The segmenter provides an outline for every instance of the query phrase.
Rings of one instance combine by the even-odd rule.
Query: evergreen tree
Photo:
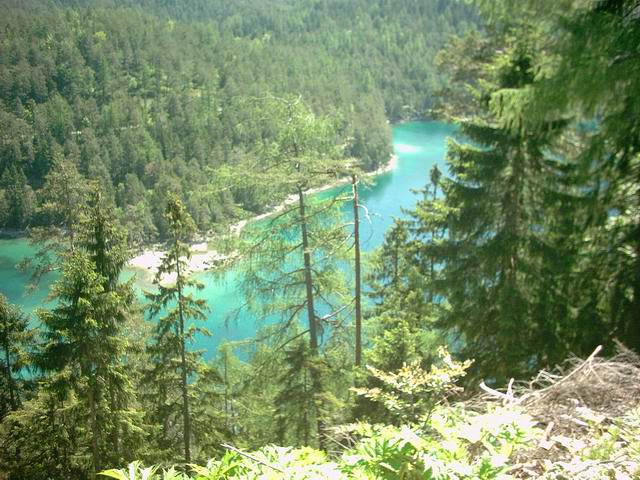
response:
[[[309,188],[329,181],[348,167],[343,159],[336,124],[331,118],[317,116],[298,98],[281,99],[273,98],[265,102],[265,115],[275,133],[261,148],[268,162],[265,168],[257,169],[260,182],[279,185],[284,191],[293,192],[291,201],[284,210],[266,221],[266,226],[260,225],[247,230],[247,242],[242,263],[244,290],[249,304],[267,316],[277,312],[282,318],[280,333],[288,333],[305,311],[308,330],[310,355],[319,356],[323,328],[328,324],[339,325],[339,314],[346,309],[340,303],[344,296],[342,275],[336,261],[344,252],[346,237],[338,212],[339,200],[333,197],[318,201],[310,201],[306,192]],[[309,394],[318,398],[323,390],[320,375],[312,369],[311,376],[314,385]],[[322,446],[323,419],[318,413],[316,404],[316,436]],[[323,316],[319,314],[321,308],[329,312]]]
[[[76,396],[71,395],[62,402],[59,395],[42,387],[33,398],[23,402],[20,409],[11,412],[4,417],[0,427],[0,467],[8,479],[14,480],[24,479],[45,480],[53,478],[63,478],[75,480],[87,479],[88,475],[87,461],[84,453],[86,446],[86,412]]]
[[[319,357],[311,354],[308,342],[298,339],[285,353],[282,373],[278,380],[281,390],[275,398],[275,405],[278,443],[284,445],[311,445],[311,426],[313,422],[312,416],[316,415],[313,392],[314,387],[313,382],[314,376],[320,376],[317,363]],[[291,412],[299,412],[299,415],[292,415]]]
[[[278,442],[279,419],[276,415],[277,406],[275,399],[283,391],[279,382],[284,366],[282,360],[285,348],[291,344],[284,345],[275,340],[277,325],[262,327],[258,332],[255,341],[243,341],[226,344],[222,348],[225,353],[218,363],[218,370],[223,372],[226,383],[225,393],[227,414],[225,416],[229,424],[229,433],[236,444],[251,448],[255,446]],[[238,350],[250,358],[243,361],[238,355]],[[296,418],[302,417],[304,413],[300,412]]]
[[[35,206],[35,196],[22,169],[14,164],[12,164],[5,168],[0,178],[0,188],[3,193],[4,201],[5,217],[5,225],[11,228],[23,228],[27,226],[32,217]]]
[[[192,407],[190,411],[192,418],[192,433],[197,450],[193,456],[200,462],[210,460],[214,455],[223,454],[225,449],[220,445],[233,437],[233,432],[228,424],[225,424],[225,417],[224,390],[225,383],[217,364],[200,362],[195,373],[195,379],[191,387],[192,397]]]
[[[61,156],[56,156],[40,192],[42,202],[39,213],[47,218],[46,222],[49,226],[52,234],[56,234],[60,237],[57,241],[67,241],[69,250],[74,250],[76,239],[76,231],[79,225],[82,207],[86,202],[89,193],[84,180],[78,171],[76,165],[71,161]]]
[[[627,344],[638,350],[640,343],[640,264],[638,260],[638,184],[639,129],[637,120],[638,62],[634,60],[640,36],[640,29],[637,19],[637,2],[632,0],[587,2],[569,0],[561,2],[517,2],[505,0],[498,2],[477,1],[494,28],[517,20],[524,29],[541,31],[539,38],[551,38],[540,51],[546,56],[530,89],[506,90],[495,98],[493,110],[500,114],[502,125],[534,135],[544,136],[550,123],[569,120],[565,134],[569,141],[565,153],[563,181],[573,186],[564,190],[565,200],[556,197],[555,214],[561,213],[552,222],[561,229],[549,233],[567,249],[557,252],[556,258],[562,264],[571,259],[572,287],[563,295],[569,299],[564,310],[572,313],[565,335],[575,353],[586,354],[599,342],[611,346],[613,337],[624,338]],[[574,217],[563,215],[560,209],[573,208]],[[576,199],[582,197],[583,202],[567,201],[567,192]]]
[[[446,301],[439,289],[439,275],[442,265],[435,256],[432,247],[440,242],[444,236],[448,209],[438,197],[442,174],[435,164],[430,171],[430,183],[422,192],[423,198],[418,201],[415,209],[407,212],[410,217],[406,220],[396,220],[386,235],[383,245],[375,254],[371,272],[368,279],[371,287],[370,296],[376,301],[369,322],[374,333],[371,348],[367,355],[368,363],[379,369],[387,371],[399,369],[406,363],[422,362],[425,366],[430,363],[436,345],[442,342],[438,322],[447,309]]]
[[[576,116],[577,128],[585,132],[573,153],[579,164],[583,189],[594,193],[594,201],[587,204],[585,241],[579,253],[582,260],[578,268],[582,294],[575,306],[586,321],[578,327],[587,333],[594,322],[604,323],[608,338],[617,337],[636,350],[640,351],[640,192],[640,127],[638,97],[640,86],[640,64],[637,60],[637,47],[640,42],[640,26],[637,1],[629,0],[607,0],[593,3],[572,3],[571,8],[548,10],[543,17],[550,26],[561,33],[551,50],[558,60],[537,85],[530,103],[532,128],[543,129],[545,121],[563,116]],[[591,346],[586,338],[581,353]]]
[[[430,324],[434,319],[428,303],[428,293],[430,286],[426,284],[426,275],[412,264],[410,231],[407,222],[397,220],[387,233],[382,248],[375,254],[372,271],[368,279],[372,289],[369,294],[376,302],[368,322],[372,331],[372,345],[367,354],[367,364],[386,371],[396,370],[406,363],[427,359],[429,330],[434,327]]]
[[[561,295],[543,295],[551,275],[549,248],[546,237],[549,229],[547,197],[558,189],[559,171],[547,159],[563,127],[563,122],[548,123],[543,133],[533,133],[524,129],[513,129],[503,118],[513,113],[507,102],[533,83],[537,59],[527,35],[509,43],[495,60],[493,84],[486,85],[485,111],[473,121],[462,122],[461,132],[468,143],[450,141],[447,161],[453,178],[444,181],[445,204],[448,209],[447,236],[432,251],[443,264],[442,283],[451,310],[444,319],[443,326],[461,334],[460,346],[467,356],[476,360],[475,371],[490,373],[499,382],[511,375],[524,375],[538,368],[558,361],[564,353],[556,321],[550,314],[558,303],[567,303]],[[562,293],[560,288],[553,290],[554,294]]]
[[[29,318],[15,306],[10,304],[5,296],[0,293],[0,348],[2,352],[2,376],[0,392],[0,419],[4,418],[9,412],[19,409],[30,389],[30,382],[25,379],[25,374],[31,363],[30,355],[35,343],[35,331],[29,328]]]
[[[39,190],[41,202],[38,211],[47,227],[34,227],[30,229],[29,243],[36,245],[38,249],[34,257],[25,259],[20,265],[22,269],[30,271],[32,279],[32,288],[36,286],[43,275],[55,269],[57,263],[65,252],[74,250],[76,244],[77,230],[80,226],[80,222],[83,208],[88,199],[89,193],[84,180],[73,163],[61,156],[56,156],[52,168],[45,178],[44,186]]]
[[[188,242],[195,233],[195,225],[180,199],[175,196],[170,196],[166,207],[166,216],[170,237],[167,251],[163,257],[154,281],[158,292],[145,294],[150,301],[148,308],[151,318],[160,316],[154,331],[154,343],[149,348],[153,365],[148,377],[152,387],[156,408],[152,415],[152,422],[161,425],[162,430],[158,437],[159,448],[169,454],[174,445],[170,439],[177,434],[171,427],[178,410],[182,417],[180,437],[182,441],[185,463],[190,463],[192,456],[192,418],[191,399],[193,388],[189,380],[197,374],[198,363],[201,358],[201,352],[189,352],[186,345],[192,341],[197,333],[209,334],[206,330],[186,323],[190,320],[204,320],[207,307],[204,300],[196,299],[189,290],[202,290],[202,283],[189,277],[188,262],[191,254]],[[165,275],[171,275],[170,284],[165,283]],[[180,392],[180,400],[175,399],[176,391]]]
[[[123,361],[128,343],[124,333],[125,324],[130,318],[134,296],[131,283],[119,284],[119,276],[127,258],[123,235],[107,211],[99,193],[95,192],[80,225],[78,248],[65,256],[60,279],[52,286],[52,297],[58,300],[58,305],[49,311],[41,310],[39,315],[44,327],[45,342],[39,363],[40,368],[52,374],[46,385],[63,402],[70,401],[77,396],[87,427],[87,442],[90,451],[89,470],[94,475],[109,462],[118,462],[135,453],[131,449],[135,440],[129,438],[126,446],[120,441],[125,429],[130,436],[135,429],[136,414],[127,407],[133,394]]]

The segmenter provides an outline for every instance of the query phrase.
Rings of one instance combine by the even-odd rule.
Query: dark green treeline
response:
[[[388,160],[390,149],[388,121],[422,115],[430,108],[432,94],[443,82],[430,62],[448,34],[464,31],[470,16],[466,7],[441,2],[224,2],[45,2],[1,2],[0,47],[0,226],[17,229],[50,224],[53,219],[39,209],[41,187],[57,156],[72,162],[83,177],[99,181],[107,199],[115,205],[134,245],[167,237],[164,208],[168,191],[181,196],[200,231],[215,229],[221,222],[242,216],[242,211],[261,212],[273,199],[262,190],[234,188],[215,193],[205,190],[212,169],[251,160],[254,145],[272,133],[254,121],[257,113],[247,98],[301,93],[317,114],[340,114],[342,135],[349,141],[349,154],[359,159],[368,171]]]
[[[526,2],[522,6],[509,1],[478,3],[490,20],[486,32],[453,39],[438,59],[453,80],[442,100],[446,112],[460,123],[460,135],[449,142],[447,176],[432,179],[416,209],[389,232],[373,273],[373,295],[379,302],[372,321],[381,335],[374,338],[375,361],[383,367],[395,367],[407,358],[425,359],[432,350],[433,336],[438,334],[465,358],[475,358],[471,380],[490,379],[502,386],[511,377],[524,378],[573,354],[589,355],[599,343],[613,350],[616,340],[640,350],[640,225],[638,214],[640,206],[640,140],[637,114],[639,94],[637,48],[640,43],[640,25],[637,1],[570,2]]]

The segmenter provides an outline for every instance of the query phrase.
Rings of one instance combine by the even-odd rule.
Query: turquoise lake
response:
[[[385,232],[392,223],[394,217],[404,217],[403,210],[412,208],[420,197],[413,192],[424,188],[429,178],[429,170],[436,163],[445,174],[445,163],[446,139],[456,131],[453,125],[437,122],[411,122],[397,125],[393,127],[393,146],[398,158],[398,164],[394,170],[375,177],[373,184],[362,188],[360,194],[360,201],[367,206],[371,217],[371,223],[362,220],[361,239],[363,252],[370,251],[381,245]],[[213,335],[207,338],[200,338],[195,346],[206,350],[206,357],[210,358],[216,354],[218,345],[225,341],[237,341],[253,337],[260,323],[249,311],[236,312],[243,302],[237,284],[237,275],[233,270],[219,278],[214,278],[211,274],[201,273],[197,276],[206,286],[199,296],[206,299],[211,310],[206,325]],[[16,268],[18,262],[33,253],[34,249],[23,239],[12,240],[0,240],[0,290],[11,302],[20,306],[27,312],[31,312],[36,308],[45,306],[49,287],[54,276],[47,277],[33,293],[25,292],[29,276]],[[350,185],[335,188],[331,193],[344,189],[350,189]],[[345,214],[350,215],[351,205],[347,203]]]

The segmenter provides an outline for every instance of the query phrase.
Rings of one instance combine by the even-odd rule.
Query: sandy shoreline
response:
[[[188,264],[189,273],[204,271],[210,269],[213,265],[225,259],[225,256],[213,250],[209,250],[207,242],[196,243],[191,245],[192,256]],[[164,252],[156,248],[145,250],[139,255],[131,259],[128,263],[129,268],[144,271],[145,276],[149,281],[154,277],[161,263]],[[162,279],[162,283],[169,284],[175,282],[175,274],[165,274]]]
[[[192,256],[188,264],[189,273],[202,272],[225,260],[226,256],[214,250],[208,249],[208,242],[214,238],[208,238],[202,242],[191,244]],[[155,275],[161,262],[164,253],[157,245],[145,250],[128,262],[129,268],[139,271],[144,272],[144,277],[148,280],[152,279]],[[242,220],[230,226],[230,230],[232,234],[238,235],[249,222],[257,221],[281,212],[288,206],[297,201],[297,194],[292,194],[281,203],[267,212],[248,219]],[[380,175],[396,169],[398,161],[397,155],[393,154],[388,162],[374,171],[366,173],[367,177]],[[327,190],[349,182],[349,178],[345,178],[321,187],[310,189],[304,193],[312,194]],[[161,283],[169,284],[175,281],[175,275],[164,275]]]

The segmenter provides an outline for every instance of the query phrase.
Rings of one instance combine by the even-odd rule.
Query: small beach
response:
[[[228,257],[208,247],[208,242],[216,237],[211,237],[202,242],[195,243],[191,245],[192,256],[188,263],[189,273],[205,272]],[[165,252],[160,249],[160,245],[155,245],[143,251],[128,262],[129,268],[143,273],[145,279],[151,281],[156,274],[160,265]],[[283,202],[264,213],[251,218],[242,220],[228,227],[231,234],[238,235],[248,223],[260,220],[281,212],[288,206],[297,201],[297,194],[290,194]],[[392,171],[397,167],[398,157],[394,153],[386,164],[371,172],[366,173],[365,177],[377,176]],[[315,194],[349,182],[349,177],[345,178],[320,187],[309,189],[304,193],[308,194]],[[161,284],[170,284],[175,282],[175,274],[167,275],[161,279]]]

